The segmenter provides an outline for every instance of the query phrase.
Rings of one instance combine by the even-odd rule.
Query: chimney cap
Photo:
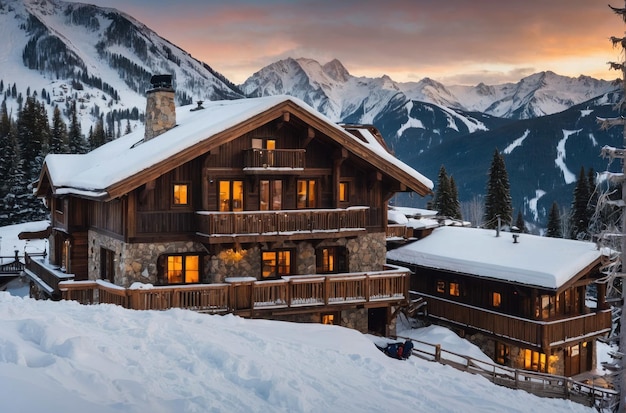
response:
[[[155,88],[171,88],[172,86],[172,75],[170,74],[162,74],[158,75],[153,75],[151,78],[150,82],[154,89]]]

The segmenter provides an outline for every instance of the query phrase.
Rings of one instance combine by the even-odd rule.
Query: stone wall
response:
[[[348,258],[349,272],[379,271],[383,269],[386,262],[386,233],[371,233],[348,240],[346,246],[348,253]]]
[[[338,325],[348,328],[354,329],[362,333],[368,333],[368,313],[367,309],[353,309],[349,310],[342,310],[338,321]],[[270,318],[275,320],[302,323],[322,323],[322,314],[318,312],[313,313],[283,315],[275,315]]]
[[[116,259],[115,264],[115,284],[127,287],[136,282],[159,284],[157,263],[159,256],[166,254],[177,254],[194,252],[205,253],[204,245],[195,242],[143,243],[127,244],[122,241],[90,230],[88,237],[89,247],[89,279],[96,279],[100,278],[100,248],[105,248],[114,252]],[[260,279],[262,270],[261,248],[258,244],[245,248],[226,248],[205,257],[201,282],[208,283],[222,283],[226,277],[252,277]],[[346,246],[349,272],[379,271],[384,267],[386,250],[384,233],[364,234],[355,238],[324,241],[317,247],[331,245]],[[315,248],[308,240],[296,243],[288,241],[279,246],[274,245],[273,248],[289,248],[295,251],[293,266],[294,272],[299,275],[316,274],[316,265]]]
[[[179,254],[193,252],[203,253],[205,251],[201,243],[190,242],[170,242],[165,244],[143,243],[127,244],[121,241],[89,230],[88,240],[89,244],[89,278],[94,280],[100,278],[100,248],[105,248],[114,251],[116,259],[115,264],[115,284],[121,286],[128,287],[135,282],[159,284],[157,263],[160,255],[167,254]],[[205,258],[201,282],[211,282],[208,276],[208,258]]]

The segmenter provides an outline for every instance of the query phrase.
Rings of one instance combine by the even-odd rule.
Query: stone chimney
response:
[[[176,125],[175,96],[175,92],[172,86],[172,75],[154,75],[151,79],[152,88],[146,92],[147,98],[145,117],[145,132],[144,141],[147,141],[163,133],[172,128]]]

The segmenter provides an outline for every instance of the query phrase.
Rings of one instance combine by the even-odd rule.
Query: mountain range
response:
[[[123,119],[140,128],[145,106],[145,91],[153,74],[168,73],[174,76],[178,104],[189,104],[196,100],[236,99],[281,94],[295,95],[337,123],[375,124],[397,157],[435,181],[442,164],[458,184],[460,201],[468,204],[484,194],[487,174],[493,151],[498,148],[505,157],[515,211],[521,210],[529,223],[545,226],[546,216],[553,201],[566,208],[571,204],[576,175],[581,167],[606,170],[606,162],[598,156],[602,145],[621,146],[621,130],[600,131],[595,118],[616,116],[615,104],[621,97],[613,83],[584,76],[572,79],[549,72],[536,73],[515,83],[470,86],[444,85],[430,78],[408,83],[396,82],[386,75],[377,78],[355,77],[336,59],[324,64],[305,58],[288,58],[266,66],[250,76],[243,84],[237,85],[132,17],[114,9],[57,0],[0,0],[0,66],[0,91],[12,113],[16,113],[24,96],[31,94],[43,100],[50,112],[56,104],[66,113],[72,101],[78,101],[84,134],[101,116],[106,117],[108,127],[120,135]],[[394,202],[423,206],[428,201],[401,197]]]

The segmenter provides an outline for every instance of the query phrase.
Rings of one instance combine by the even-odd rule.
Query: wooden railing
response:
[[[405,225],[397,224],[388,224],[387,227],[386,234],[387,238],[406,238],[407,236],[407,228]]]
[[[514,389],[520,389],[541,397],[560,398],[569,399],[575,402],[595,407],[600,411],[613,411],[609,408],[618,401],[619,392],[613,389],[597,386],[593,382],[589,384],[576,381],[567,377],[516,369],[496,364],[446,350],[439,344],[433,344],[418,340],[410,339],[414,342],[413,354],[427,360],[451,366],[457,369],[482,376],[495,384]],[[405,340],[409,337],[396,337]]]
[[[244,151],[244,168],[280,168],[305,169],[305,149],[278,149],[272,150],[252,148]]]
[[[382,271],[336,275],[308,275],[284,277],[278,280],[262,281],[244,281],[228,283],[175,286],[158,286],[142,289],[128,289],[114,285],[102,280],[94,281],[73,281],[59,282],[58,286],[62,299],[75,300],[85,304],[104,303],[116,304],[128,308],[140,310],[164,310],[170,308],[182,308],[211,313],[247,311],[261,311],[271,309],[316,306],[331,306],[335,305],[385,301],[398,302],[406,300],[408,296],[408,272],[402,268],[391,267]]]
[[[36,254],[25,254],[25,266],[24,270],[27,276],[37,283],[41,287],[45,289],[49,294],[53,295],[59,291],[59,283],[64,281],[73,280],[75,275],[63,272],[60,268],[49,265],[45,255],[41,258],[35,257]]]
[[[259,211],[225,212],[202,211],[198,212],[198,233],[210,235],[273,234],[300,232],[333,231],[365,229],[368,223],[367,217],[368,207],[351,207],[346,209],[285,210],[275,211]]]
[[[527,319],[476,307],[426,294],[419,293],[419,295],[425,297],[428,303],[428,313],[429,317],[437,318],[463,326],[526,343],[541,349],[545,349],[554,345],[561,345],[577,338],[595,336],[610,332],[611,326],[611,313],[610,309],[548,321]]]

